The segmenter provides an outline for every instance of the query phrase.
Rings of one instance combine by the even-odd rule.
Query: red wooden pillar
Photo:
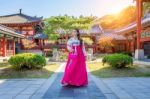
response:
[[[2,56],[5,57],[6,55],[6,42],[7,44],[5,37],[3,37],[2,40]]]
[[[15,40],[13,38],[12,43],[13,47],[12,51],[14,52],[12,52],[14,56],[15,54]]]
[[[42,50],[42,41],[43,40],[39,39],[39,45]]]
[[[127,51],[127,42],[125,42],[124,45],[124,51]],[[122,45],[121,43],[120,45]]]
[[[135,52],[136,49],[135,44],[136,46],[136,42],[134,34],[132,36],[133,41],[132,39],[131,44],[131,51],[134,52]]]
[[[137,19],[136,17],[137,23],[137,49],[141,49],[140,44],[141,33],[142,27],[141,23],[142,13],[142,0],[136,0],[137,10]]]

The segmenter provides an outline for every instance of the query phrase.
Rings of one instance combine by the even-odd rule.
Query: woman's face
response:
[[[74,29],[72,32],[72,37],[77,37],[77,33]]]

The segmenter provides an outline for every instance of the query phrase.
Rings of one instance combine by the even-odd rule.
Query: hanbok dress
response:
[[[84,44],[83,42],[81,47],[80,45],[80,41],[79,40],[72,37],[72,38],[69,39],[67,43],[67,48],[69,51],[68,59],[67,62],[63,78],[61,82],[63,85],[68,84],[66,85],[82,86],[86,86],[88,84],[88,80],[86,66],[86,58],[85,60],[86,53]],[[72,53],[71,51],[73,48],[74,52]]]

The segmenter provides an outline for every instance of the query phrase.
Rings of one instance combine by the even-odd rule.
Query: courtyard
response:
[[[126,77],[98,78],[99,77],[93,75],[89,72],[88,74],[89,82],[88,86],[80,87],[76,87],[72,86],[62,87],[61,83],[60,82],[64,71],[65,65],[65,63],[62,63],[55,73],[50,77],[47,79],[42,78],[28,79],[1,79],[0,82],[0,99],[149,99],[150,97],[150,87],[149,82],[150,84],[150,78],[144,77]]]
[[[48,1],[48,0],[43,1],[37,0],[25,1],[15,0],[12,2],[4,1],[0,1],[2,5],[0,7],[0,99],[150,99],[150,0],[97,0],[93,1],[89,0]]]

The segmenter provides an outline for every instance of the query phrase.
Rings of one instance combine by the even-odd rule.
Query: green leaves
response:
[[[104,29],[118,29],[128,25],[131,23],[136,21],[136,6],[128,6],[119,13],[115,14],[106,15],[98,20],[99,21],[95,23],[99,23],[103,28]],[[143,13],[150,13],[150,3],[144,3],[143,6]]]
[[[119,54],[113,54],[105,56],[102,60],[103,64],[107,63],[108,64],[113,67],[118,68],[123,68],[129,65],[132,65],[133,64],[133,60],[132,57],[128,56],[129,55]]]
[[[148,55],[147,58],[150,59],[150,55]]]
[[[56,34],[58,34],[58,30],[62,30],[66,33],[71,33],[69,32],[73,29],[79,28],[80,29],[86,30],[89,29],[90,25],[91,27],[91,23],[95,18],[93,16],[85,17],[83,16],[77,17],[65,15],[63,16],[53,16],[49,18],[44,19],[45,25],[45,27],[44,32],[48,35],[50,39],[57,39],[58,35]]]
[[[123,9],[120,13],[114,14],[106,15],[98,20],[99,22],[97,23],[102,24],[100,25],[104,28],[102,29],[116,29],[121,28],[131,23],[136,21],[136,7],[134,6],[128,6],[127,8]]]
[[[23,69],[25,68],[26,69],[39,69],[43,68],[46,64],[46,62],[45,57],[35,54],[31,53],[24,53],[22,54],[18,54],[11,57],[8,62],[11,64],[14,69],[20,69],[18,70]]]

